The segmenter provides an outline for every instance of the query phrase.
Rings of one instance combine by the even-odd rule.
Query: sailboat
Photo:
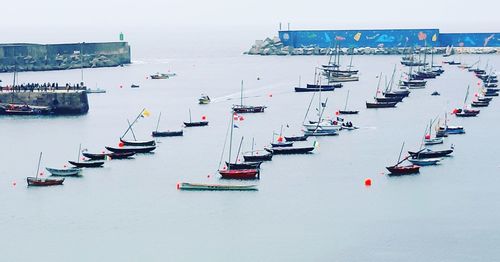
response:
[[[449,126],[448,124],[447,113],[445,113],[445,118],[444,125],[437,125],[439,126],[437,131],[436,133],[436,137],[445,137],[449,135],[456,134],[464,134],[465,132],[465,130],[463,126]]]
[[[321,97],[321,92],[319,92],[318,100],[319,104],[317,109],[318,113],[318,121],[309,121],[308,123],[304,123],[307,118],[310,108],[315,96],[315,93],[311,98],[311,100],[307,110],[303,122],[303,126],[307,129],[303,134],[310,136],[328,136],[337,135],[339,130],[343,127],[340,122],[327,119],[323,119],[322,117],[327,105],[328,99],[325,100],[325,102],[322,102]]]
[[[42,152],[40,152],[37,170],[36,175],[35,177],[27,177],[27,182],[28,186],[47,186],[58,185],[62,185],[65,179],[63,178],[53,179],[55,178],[39,178],[39,170],[42,157]]]
[[[237,113],[259,113],[264,112],[265,108],[268,108],[265,106],[255,106],[243,105],[243,79],[241,82],[240,102],[240,104],[238,105],[234,105],[232,106],[232,110]]]
[[[405,166],[400,166],[400,164],[407,160],[410,157],[405,157],[405,158],[401,160],[401,157],[404,146],[405,143],[403,142],[397,163],[395,165],[386,167],[387,170],[393,175],[394,175],[414,174],[419,172],[420,166],[414,164]]]
[[[432,138],[432,130],[433,122],[435,122],[431,120],[429,126],[429,133],[425,135],[424,144],[427,145],[431,145],[440,144],[444,143],[444,141],[443,137],[436,137]]]
[[[322,80],[321,76],[322,75],[317,72],[318,68],[315,68],[315,70],[313,84],[307,84],[306,87],[302,87],[301,84],[301,79],[299,75],[299,86],[295,88],[295,92],[316,92],[321,91],[325,92],[330,91],[334,91],[336,87],[337,88],[341,88],[342,84],[341,83],[329,84],[322,84]]]
[[[382,74],[382,73],[378,76],[379,80],[377,86],[376,93],[374,97],[375,102],[366,102],[366,107],[369,108],[390,108],[395,107],[397,103],[403,99],[403,97],[399,96],[389,97],[385,97],[377,99],[380,92],[380,88],[379,90]],[[388,100],[390,99],[396,99],[394,100]]]
[[[250,151],[243,153],[243,157],[246,163],[247,161],[252,162],[267,161],[271,161],[273,156],[273,154],[264,150],[254,150],[254,146],[255,142],[253,138],[252,141],[251,151]]]
[[[233,134],[234,124],[234,120],[233,113],[231,113],[230,128],[230,140],[229,145],[228,160],[226,163],[226,167],[218,170],[219,174],[226,179],[256,179],[260,178],[260,170],[256,168],[241,169],[237,169],[231,165],[232,147]]]
[[[339,114],[357,114],[360,112],[356,110],[347,110],[348,101],[349,97],[350,90],[349,89],[347,93],[345,105],[343,110],[338,110]]]
[[[141,110],[141,111],[131,124],[127,119],[128,125],[128,127],[124,133],[120,138],[120,142],[125,146],[136,146],[140,147],[145,146],[155,146],[156,144],[155,140],[148,140],[138,141],[133,130],[133,126],[141,117],[148,116],[150,112],[147,112],[145,108]],[[135,140],[125,140],[124,138],[130,130],[132,134],[134,139]]]
[[[477,116],[480,112],[480,110],[468,109],[466,105],[467,100],[468,98],[470,86],[468,86],[466,93],[465,99],[464,100],[464,104],[463,108],[457,108],[453,110],[453,113],[458,117],[473,117]]]
[[[226,167],[227,167],[234,170],[235,169],[260,169],[260,165],[261,165],[263,161],[261,161],[247,162],[245,159],[245,162],[239,162],[239,157],[241,149],[242,144],[244,139],[244,137],[242,137],[240,143],[236,157],[234,162],[232,162],[226,161]]]
[[[359,81],[359,77],[357,76],[358,70],[352,70],[353,49],[351,48],[351,52],[350,63],[346,70],[341,70],[340,59],[340,44],[336,44],[336,50],[333,64],[331,61],[333,53],[333,50],[330,55],[330,59],[327,65],[323,65],[321,68],[328,80],[328,83],[349,82],[355,81]]]
[[[90,168],[101,167],[103,166],[105,162],[103,161],[86,161],[80,162],[81,144],[79,145],[78,156],[77,161],[68,161],[70,164],[78,168]]]
[[[192,121],[191,112],[190,108],[189,111],[189,122],[183,122],[186,128],[187,127],[192,127],[207,126],[209,122],[208,122],[204,116],[202,117],[202,121]]]
[[[161,117],[161,111],[158,118],[157,126],[156,124],[156,130],[152,132],[152,136],[155,137],[168,137],[179,136],[183,136],[183,130],[169,131],[171,130],[163,131],[158,131],[160,121]]]

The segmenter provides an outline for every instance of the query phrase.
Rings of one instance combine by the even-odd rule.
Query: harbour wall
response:
[[[50,107],[55,115],[78,115],[87,113],[89,109],[88,97],[86,92],[83,90],[74,91],[58,90],[57,91],[23,92],[18,92],[6,91],[0,92],[0,104],[27,104],[33,106],[41,106]]]
[[[80,68],[112,67],[131,63],[131,54],[130,47],[127,42],[103,42],[101,43],[80,43],[58,44],[32,44],[26,43],[4,44],[0,44],[0,72],[29,71],[37,71],[60,70]]]
[[[258,55],[322,55],[335,52],[334,47],[338,43],[343,49],[339,52],[344,53],[349,49],[356,54],[361,55],[384,54],[402,54],[410,47],[414,48],[418,51],[425,47],[434,47],[435,52],[440,53],[444,53],[446,47],[451,46],[455,47],[455,52],[462,53],[482,54],[487,53],[500,53],[500,33],[441,33],[439,29],[383,29],[379,30],[287,30],[278,32],[278,37],[270,38],[263,40],[257,40],[250,50],[245,54]]]

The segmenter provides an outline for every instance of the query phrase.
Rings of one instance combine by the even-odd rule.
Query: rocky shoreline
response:
[[[263,55],[261,56],[274,55],[282,56],[291,55],[319,55],[336,54],[337,50],[330,48],[320,48],[316,46],[308,46],[299,48],[295,48],[288,46],[284,46],[278,37],[271,38],[267,38],[264,40],[256,40],[248,52],[244,52],[245,55]],[[344,55],[347,54],[362,55],[402,55],[408,53],[408,48],[382,48],[360,47],[351,49],[349,48],[340,48],[339,53]],[[500,54],[500,48],[488,47],[476,48],[478,47],[457,47],[452,50],[457,54]],[[446,47],[435,47],[432,51],[436,54],[444,54],[446,51]],[[416,48],[414,52],[418,54],[426,51],[430,53],[430,48]]]

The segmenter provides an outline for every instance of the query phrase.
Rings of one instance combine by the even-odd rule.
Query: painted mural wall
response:
[[[440,37],[440,42],[441,46],[469,47],[500,47],[500,33],[441,33],[439,39]]]
[[[426,44],[429,46],[436,46],[439,39],[439,29],[399,29],[397,30],[314,30],[280,31],[278,35],[285,46],[299,47],[312,46],[317,46],[323,48],[332,47],[337,41],[341,47],[376,47],[387,48],[417,46],[423,46]]]

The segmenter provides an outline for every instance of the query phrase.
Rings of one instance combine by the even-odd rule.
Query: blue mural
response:
[[[396,30],[305,30],[279,31],[279,37],[285,46],[291,46],[297,48],[311,46],[317,46],[323,48],[333,47],[337,42],[342,47],[370,47],[374,48],[378,47],[393,48],[397,47],[428,46],[444,47],[448,46],[481,47],[500,47],[500,34],[496,33],[469,33],[447,34],[441,34],[438,29],[398,29]]]
[[[440,42],[442,46],[469,47],[500,47],[500,33],[444,33],[440,35]]]
[[[299,47],[310,46],[318,46],[322,48],[333,47],[335,43],[339,43],[341,47],[387,47],[391,48],[396,47],[423,46],[426,45],[434,47],[438,40],[439,33],[439,29],[404,30],[400,30],[315,30],[293,31],[279,31],[279,37],[285,46]]]

